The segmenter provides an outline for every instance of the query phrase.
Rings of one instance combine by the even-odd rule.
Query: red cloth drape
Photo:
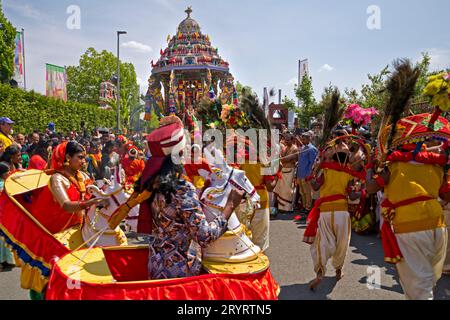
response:
[[[0,197],[0,227],[11,236],[13,241],[29,254],[34,259],[37,261],[41,261],[47,268],[50,268],[54,258],[64,256],[69,250],[51,235],[47,233],[39,226],[7,196],[5,192]]]
[[[160,281],[151,281],[126,283],[120,282],[104,284],[87,283],[82,281],[80,286],[67,290],[68,276],[62,272],[58,265],[54,265],[46,293],[46,300],[278,300],[279,287],[269,270],[254,274],[230,275],[217,275],[209,274],[200,276]]]
[[[381,232],[382,242],[386,262],[395,264],[401,261],[403,257],[396,238],[391,226],[390,222],[385,220],[382,226]],[[381,205],[383,208],[387,208],[387,212],[385,216],[388,220],[392,221],[394,217],[395,213],[394,214],[395,209],[404,206],[415,203],[420,202],[426,201],[434,199],[433,197],[429,196],[420,196],[413,198],[407,199],[394,204],[387,199],[385,199]]]

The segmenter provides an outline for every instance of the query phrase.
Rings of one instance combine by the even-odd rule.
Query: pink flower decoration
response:
[[[353,104],[348,106],[344,114],[344,118],[351,121],[355,125],[365,125],[369,124],[373,116],[377,115],[379,113],[378,112],[374,107],[366,109],[362,108],[361,106],[356,104]]]

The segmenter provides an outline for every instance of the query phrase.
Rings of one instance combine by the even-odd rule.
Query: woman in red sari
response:
[[[108,206],[108,200],[96,199],[89,200],[86,191],[86,184],[90,183],[87,175],[80,170],[85,164],[86,153],[83,147],[76,142],[72,141],[58,145],[53,152],[51,162],[51,170],[47,173],[52,175],[48,185],[37,192],[33,197],[33,202],[32,213],[47,230],[54,234],[61,232],[83,222],[84,211],[92,205],[99,205]]]
[[[51,150],[50,143],[48,140],[41,140],[37,145],[33,145],[35,146],[33,150],[32,149],[32,154],[28,168],[29,170],[31,169],[44,170],[48,168],[48,164],[47,162],[49,155],[49,150]]]

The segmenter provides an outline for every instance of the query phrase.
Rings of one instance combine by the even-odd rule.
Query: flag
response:
[[[24,88],[24,59],[23,40],[23,36],[22,32],[18,32],[16,33],[15,42],[15,48],[14,69],[14,74],[13,79],[17,82],[19,87]]]
[[[309,74],[309,64],[308,59],[307,59],[300,61],[299,66],[299,87],[301,84],[304,76]]]
[[[300,60],[299,63],[299,70],[298,87],[300,87],[303,80],[303,77],[309,74],[309,63],[308,59],[304,59],[306,60]],[[299,108],[301,103],[298,99],[298,106]]]
[[[46,94],[48,97],[52,97],[63,100],[63,101],[67,101],[67,76],[65,68],[49,64],[46,64]]]

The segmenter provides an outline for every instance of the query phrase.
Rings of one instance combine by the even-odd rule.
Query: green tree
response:
[[[12,77],[14,73],[14,58],[16,30],[10,22],[6,18],[4,15],[1,3],[0,4],[0,82],[5,83],[9,81]]]
[[[293,111],[295,112],[297,111],[297,107],[295,102],[294,100],[289,98],[290,97],[285,96],[282,102],[283,106],[287,108],[289,111]]]
[[[423,95],[422,95],[424,88],[425,88],[428,81],[428,78],[430,74],[429,68],[430,68],[431,59],[430,55],[426,52],[425,52],[423,53],[422,54],[422,60],[417,63],[417,65],[419,68],[421,72],[421,74],[417,82],[415,93],[415,99],[418,100],[423,100]]]
[[[86,52],[81,57],[78,66],[70,66],[67,68],[68,82],[67,87],[69,100],[75,101],[88,104],[98,104],[99,95],[101,82],[109,80],[117,73],[117,59],[114,54],[105,50],[101,52],[97,52],[94,48],[88,48]],[[129,117],[131,109],[139,104],[139,87],[137,80],[136,72],[133,64],[121,62],[120,68],[121,76],[121,117],[125,125],[129,125]],[[112,101],[111,105],[116,109],[116,103]]]
[[[390,73],[388,65],[377,74],[372,75],[368,73],[369,84],[363,84],[361,92],[362,99],[361,103],[362,107],[368,108],[373,107],[380,111],[383,107],[386,100],[386,95],[385,91],[387,79]]]
[[[346,88],[344,92],[345,94],[344,98],[347,104],[357,104],[362,105],[363,103],[362,99],[363,99],[359,92],[355,89],[350,89]],[[327,89],[329,89],[328,87]]]
[[[237,80],[235,87],[236,87],[236,91],[238,95],[239,99],[241,96],[241,94],[244,88],[247,91],[249,91],[253,93],[254,92],[253,89],[249,86],[247,86],[242,84],[238,81]]]
[[[312,85],[312,76],[304,76],[300,85],[300,86],[295,88],[295,93],[301,104],[300,108],[297,108],[296,112],[299,120],[300,125],[304,127],[309,127],[312,118],[317,116],[320,114],[320,110],[317,107],[317,103],[314,97],[314,93]]]

